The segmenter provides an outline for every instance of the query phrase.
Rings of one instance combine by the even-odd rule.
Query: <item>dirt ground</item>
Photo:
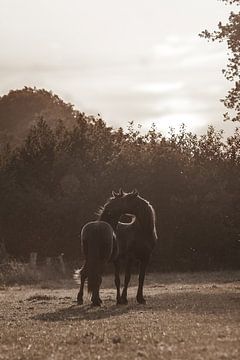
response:
[[[151,274],[147,276],[145,290],[147,305],[138,305],[135,300],[137,277],[133,276],[129,293],[129,305],[115,306],[115,292],[112,276],[105,277],[101,293],[104,303],[101,308],[91,308],[87,293],[84,306],[77,306],[76,299],[78,286],[71,280],[56,284],[50,283],[43,283],[38,286],[16,286],[8,288],[0,288],[0,359],[103,359],[195,359],[240,359],[240,272],[217,272],[213,273],[177,274]]]

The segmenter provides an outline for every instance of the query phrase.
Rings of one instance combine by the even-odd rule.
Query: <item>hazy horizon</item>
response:
[[[20,2],[16,0],[0,0],[0,38],[2,46],[0,61],[0,71],[1,75],[0,96],[6,94],[9,90],[22,88],[28,86],[51,90],[65,100],[71,102],[78,110],[95,115],[99,113],[108,124],[114,127],[125,127],[129,121],[141,124],[143,129],[148,129],[154,121],[158,130],[166,132],[169,127],[177,127],[184,122],[188,129],[199,133],[206,129],[207,124],[213,124],[218,128],[233,129],[236,124],[222,122],[222,115],[225,110],[219,99],[224,97],[231,84],[224,79],[221,71],[227,64],[226,44],[209,43],[197,35],[206,28],[212,30],[216,29],[218,21],[226,21],[231,8],[216,0],[204,0],[200,3],[188,0],[174,1],[169,4],[155,0],[129,1],[124,0],[116,4],[109,0],[99,2],[92,0],[87,2],[79,1],[54,0],[50,3],[45,0],[39,2],[27,0]]]

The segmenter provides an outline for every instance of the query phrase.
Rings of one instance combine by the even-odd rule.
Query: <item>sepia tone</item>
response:
[[[237,126],[240,119],[240,25],[239,0],[205,1],[197,5],[188,0],[163,5],[156,0],[113,4],[110,0],[68,3],[64,0],[37,3],[0,0],[0,38],[2,42],[0,98],[0,360],[35,359],[240,359],[240,185],[240,130]],[[212,30],[212,10],[225,5],[219,13],[225,18]],[[217,50],[203,56],[204,45],[193,53],[200,41]],[[196,8],[202,22],[201,28],[196,32]],[[225,55],[225,61],[216,78],[214,74]],[[206,24],[202,16],[207,5]],[[156,29],[163,31],[159,38]],[[222,112],[215,103],[222,104]]]

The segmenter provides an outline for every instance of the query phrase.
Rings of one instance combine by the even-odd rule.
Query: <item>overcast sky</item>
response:
[[[177,127],[184,122],[189,129],[201,133],[210,122],[218,127],[233,128],[232,124],[225,125],[222,121],[222,114],[225,110],[219,100],[231,85],[222,76],[221,69],[226,66],[227,56],[225,44],[210,43],[198,37],[198,33],[206,28],[210,30],[215,29],[219,20],[226,21],[231,8],[216,0],[174,0],[170,1],[154,0],[0,0],[0,95],[6,94],[9,90],[30,86],[51,90],[65,100],[74,104],[76,108],[89,114],[100,113],[109,125],[125,127],[130,120],[141,124],[145,130],[154,122],[158,129],[165,132],[170,126]]]

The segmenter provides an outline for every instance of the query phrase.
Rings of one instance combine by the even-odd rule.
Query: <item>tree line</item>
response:
[[[159,242],[153,255],[152,266],[159,270],[196,270],[220,268],[238,268],[240,263],[240,189],[239,185],[240,171],[240,130],[236,129],[233,135],[224,140],[223,131],[216,131],[211,125],[203,136],[188,132],[183,125],[180,132],[170,131],[169,136],[164,136],[153,126],[145,135],[131,122],[127,131],[111,129],[100,117],[87,116],[83,113],[73,111],[72,121],[65,124],[64,119],[57,119],[53,124],[40,115],[37,121],[33,123],[20,142],[10,145],[7,141],[1,149],[0,162],[0,237],[4,242],[9,253],[17,257],[28,257],[29,253],[35,251],[42,257],[53,256],[63,253],[70,259],[78,259],[80,254],[80,243],[79,234],[82,226],[88,221],[96,219],[96,213],[110,195],[112,190],[122,188],[127,191],[137,188],[141,195],[152,203],[155,209]]]
[[[141,195],[152,203],[156,211],[159,243],[153,257],[153,263],[156,269],[165,270],[191,270],[232,267],[240,267],[240,194],[239,187],[240,132],[238,128],[233,135],[224,140],[222,131],[217,131],[210,126],[205,135],[199,136],[187,131],[183,125],[179,133],[171,131],[168,138],[159,133],[154,126],[143,136],[131,122],[127,132],[120,129],[114,130],[106,125],[100,117],[95,118],[75,110],[71,104],[67,104],[56,95],[43,89],[25,87],[21,90],[12,90],[7,95],[0,97],[0,239],[4,241],[9,253],[18,257],[28,256],[29,252],[36,251],[42,256],[54,256],[64,252],[69,259],[79,257],[79,231],[85,222],[95,218],[95,213],[110,194],[111,190],[121,187],[125,190],[139,189]],[[226,42],[228,50],[228,65],[223,71],[224,76],[232,83],[232,87],[222,101],[228,111],[223,115],[225,120],[239,121],[240,63],[240,13],[232,10],[226,25],[219,21],[217,30],[210,32],[206,29],[199,35],[211,41]],[[231,6],[240,4],[240,0],[221,0]]]

